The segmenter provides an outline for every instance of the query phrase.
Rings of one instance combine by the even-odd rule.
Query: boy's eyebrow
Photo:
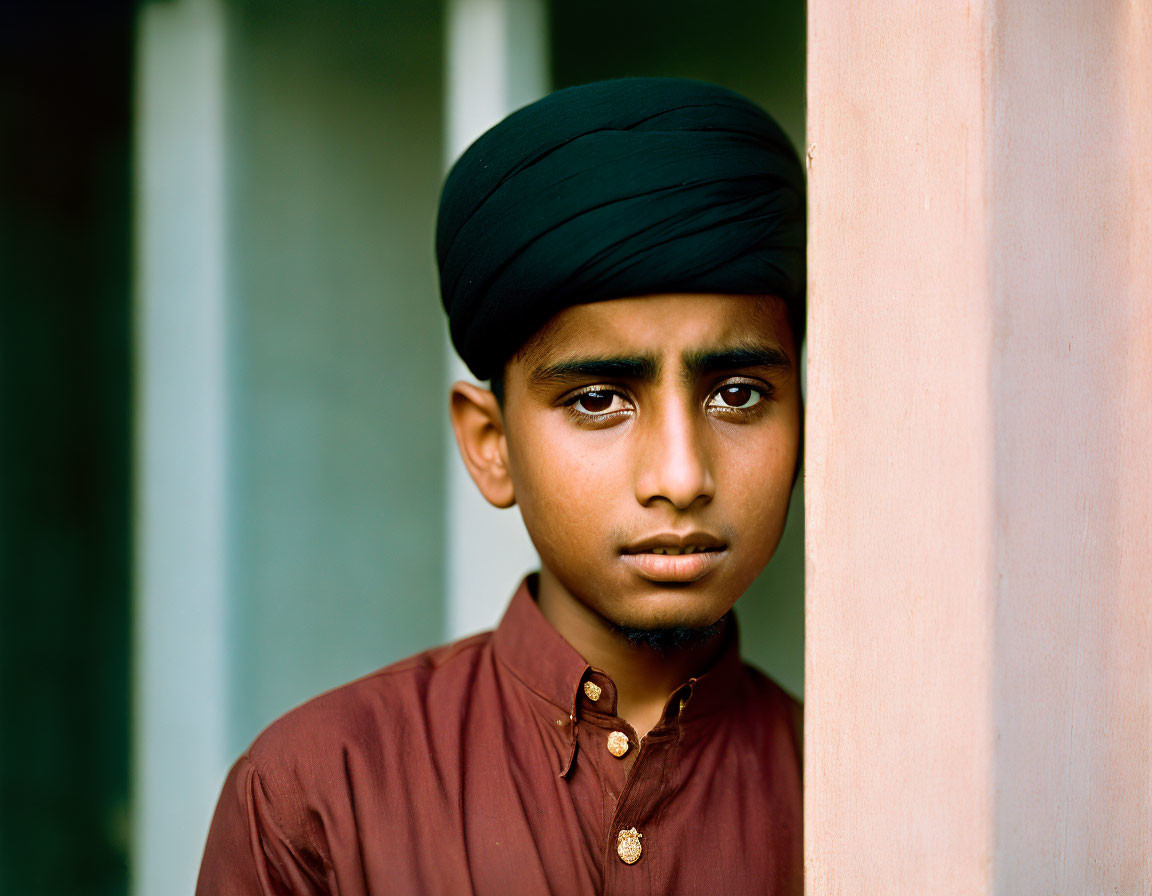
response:
[[[535,385],[581,379],[627,379],[649,382],[657,381],[662,367],[659,358],[652,355],[577,358],[547,364],[532,371],[528,379]],[[769,344],[753,345],[691,351],[684,354],[685,376],[690,381],[706,374],[729,370],[763,367],[784,371],[790,370],[792,365],[782,348]]]
[[[791,369],[792,365],[788,356],[780,347],[769,344],[758,344],[712,350],[688,351],[683,357],[685,368],[685,377],[690,380],[694,380],[704,374],[747,368],[765,367],[785,372]]]
[[[658,378],[660,367],[659,359],[652,355],[579,358],[548,364],[533,371],[528,379],[537,384],[582,378],[603,379],[630,379],[646,381],[653,381]]]

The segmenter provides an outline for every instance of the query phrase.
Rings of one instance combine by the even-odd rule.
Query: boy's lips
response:
[[[659,582],[692,582],[701,578],[713,569],[726,553],[726,544],[717,537],[705,532],[697,531],[685,534],[669,533],[658,534],[634,542],[623,549],[621,558],[642,577]]]
[[[652,581],[663,582],[691,582],[700,579],[712,570],[727,553],[725,549],[713,549],[694,553],[682,554],[661,554],[649,552],[624,553],[621,558],[641,576]]]

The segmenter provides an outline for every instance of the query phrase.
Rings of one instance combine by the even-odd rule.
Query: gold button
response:
[[[635,863],[641,856],[642,848],[640,840],[643,835],[634,828],[619,831],[617,851],[619,858],[628,865]]]
[[[624,732],[618,731],[614,731],[607,737],[607,747],[609,751],[613,756],[620,757],[624,756],[627,752],[630,746],[628,738]]]
[[[583,687],[584,692],[590,701],[596,702],[600,697],[602,692],[601,688],[591,681],[585,681]]]

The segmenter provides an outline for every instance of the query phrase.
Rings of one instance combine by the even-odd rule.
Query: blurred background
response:
[[[725,83],[762,103],[804,147],[804,0],[664,0],[375,0],[184,0],[12,3],[0,12],[0,526],[0,895],[190,893],[213,806],[228,766],[264,726],[300,701],[416,651],[494,625],[533,556],[516,514],[486,508],[456,458],[446,414],[447,385],[464,372],[449,349],[436,286],[432,230],[441,175],[466,144],[505,113],[557,87],[618,75],[675,74]],[[745,655],[798,696],[803,688],[803,505],[798,489],[777,557],[738,606]]]

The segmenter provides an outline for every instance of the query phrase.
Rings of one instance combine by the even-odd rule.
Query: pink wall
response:
[[[964,5],[809,0],[810,323],[807,479],[807,840],[809,893],[1143,893],[1152,889],[1152,168],[1152,20],[1141,4],[1008,2]]]

